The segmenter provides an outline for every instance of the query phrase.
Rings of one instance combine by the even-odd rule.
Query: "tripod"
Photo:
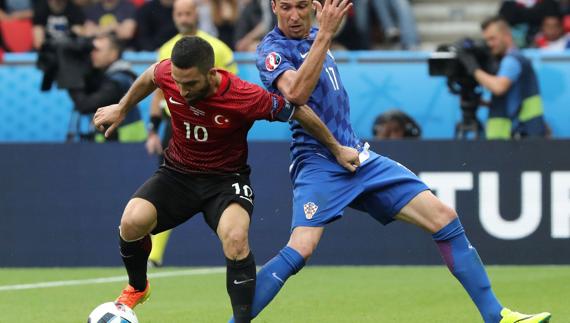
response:
[[[477,118],[476,113],[480,103],[481,91],[476,82],[454,82],[452,83],[448,82],[448,85],[452,93],[460,95],[460,106],[462,114],[462,120],[456,124],[455,131],[455,138],[460,140],[473,139],[480,139],[484,137],[484,131],[481,123]]]

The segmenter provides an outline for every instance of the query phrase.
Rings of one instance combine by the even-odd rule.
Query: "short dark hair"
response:
[[[397,109],[391,109],[381,114],[376,117],[372,130],[373,137],[377,135],[377,126],[380,126],[390,122],[395,122],[401,127],[406,138],[417,138],[421,137],[421,128],[417,122],[410,116],[401,110]]]
[[[177,41],[171,53],[171,60],[173,65],[182,69],[186,69],[196,67],[203,73],[207,73],[214,65],[214,54],[212,46],[206,41],[199,37],[191,36],[186,36]]]
[[[505,18],[501,16],[493,16],[484,20],[481,24],[481,30],[484,31],[491,25],[497,23],[504,24],[504,26],[509,27],[509,24]]]

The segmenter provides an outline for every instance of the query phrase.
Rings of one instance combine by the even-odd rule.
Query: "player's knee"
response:
[[[233,228],[225,232],[222,236],[222,241],[224,252],[228,258],[233,259],[237,259],[247,255],[249,251],[248,238],[248,231],[238,228]]]
[[[440,202],[435,208],[435,214],[437,215],[434,220],[433,226],[433,232],[437,232],[458,217],[456,211],[450,207]]]
[[[143,231],[137,224],[133,219],[122,217],[120,224],[120,234],[123,240],[128,241],[138,240],[148,233]]]
[[[130,241],[139,239],[150,233],[156,224],[156,210],[152,204],[144,199],[135,199],[130,200],[125,209],[121,218],[120,226],[121,236],[124,240]]]
[[[310,243],[312,242],[306,240],[302,241],[291,240],[288,244],[288,246],[296,250],[305,260],[306,261],[311,257],[315,249],[316,249],[317,243]]]

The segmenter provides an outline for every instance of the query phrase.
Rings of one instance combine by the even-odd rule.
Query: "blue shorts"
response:
[[[375,219],[383,224],[391,222],[404,206],[418,194],[429,189],[416,175],[402,165],[388,158],[370,151],[370,156],[358,169],[355,173],[351,173],[335,162],[320,155],[315,154],[300,161],[292,175],[293,185],[293,210],[292,229],[299,226],[319,227],[341,218],[347,206],[368,213]]]

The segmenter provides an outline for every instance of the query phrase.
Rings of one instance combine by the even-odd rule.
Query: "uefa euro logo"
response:
[[[266,56],[265,63],[266,69],[269,71],[274,71],[280,64],[282,60],[281,56],[277,53],[275,52],[271,52]]]

